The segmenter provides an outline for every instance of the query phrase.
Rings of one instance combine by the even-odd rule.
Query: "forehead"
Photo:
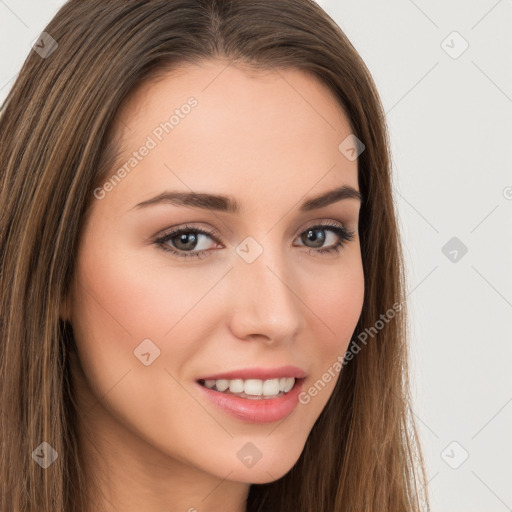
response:
[[[333,185],[348,184],[357,189],[357,161],[349,161],[337,148],[352,131],[350,123],[332,92],[314,76],[297,69],[278,69],[262,71],[248,70],[223,61],[205,61],[199,65],[191,64],[183,65],[141,85],[127,100],[118,114],[117,123],[122,152],[115,166],[123,166],[145,143],[152,148],[136,165],[123,185],[124,190],[140,199],[142,195],[161,192],[163,182],[172,189],[193,190],[214,189],[217,193],[246,194],[261,185],[301,196],[310,190],[321,191]]]

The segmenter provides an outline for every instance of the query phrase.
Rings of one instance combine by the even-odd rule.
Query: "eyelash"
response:
[[[165,252],[170,253],[180,258],[186,259],[195,258],[204,258],[210,250],[205,250],[193,252],[181,252],[171,248],[165,243],[179,235],[186,233],[204,234],[212,238],[215,242],[220,243],[217,239],[220,235],[216,230],[210,231],[187,225],[178,229],[172,231],[155,240],[155,245]],[[339,241],[335,244],[326,249],[321,249],[309,248],[308,255],[313,251],[322,254],[338,253],[347,243],[353,240],[355,233],[353,231],[334,223],[324,223],[322,224],[317,224],[307,228],[301,234],[311,230],[319,230],[332,231],[339,237]]]

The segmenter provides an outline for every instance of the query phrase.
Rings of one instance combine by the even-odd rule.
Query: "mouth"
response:
[[[286,395],[301,385],[305,378],[289,377],[280,377],[269,379],[242,379],[238,378],[232,379],[202,379],[196,380],[200,385],[213,391],[226,395],[230,395],[251,400],[264,400],[275,399]]]
[[[299,398],[306,376],[304,372],[288,367],[288,371],[278,373],[277,369],[269,370],[254,369],[226,374],[219,374],[206,378],[198,379],[196,383],[205,400],[223,412],[239,420],[254,424],[261,424],[284,420],[298,406]]]

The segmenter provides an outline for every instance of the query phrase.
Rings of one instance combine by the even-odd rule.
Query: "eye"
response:
[[[184,227],[171,231],[154,242],[163,250],[182,258],[203,258],[206,254],[206,250],[204,244],[198,243],[204,238],[211,238],[219,243],[217,239],[218,233],[215,231],[208,231],[200,228],[189,226]],[[192,249],[196,249],[199,244],[199,251],[193,252],[188,252]],[[172,242],[173,247],[169,246],[168,242]]]
[[[309,249],[308,254],[311,254],[312,250],[317,253],[324,254],[338,253],[347,243],[353,240],[355,235],[354,231],[349,230],[342,225],[337,223],[324,223],[309,227],[306,231],[302,233],[300,237],[301,241],[310,242],[314,243],[314,247]],[[327,247],[322,247],[325,242],[330,238],[334,238],[334,245],[328,245]],[[325,235],[326,232],[332,235],[329,237]],[[316,249],[321,246],[322,248]]]
[[[202,258],[209,254],[208,247],[208,243],[205,239],[209,238],[220,244],[220,234],[215,230],[210,231],[192,226],[185,226],[178,229],[173,230],[159,238],[154,242],[159,248],[180,258]],[[308,246],[305,244],[313,243],[308,252],[324,254],[331,253],[338,253],[343,246],[348,242],[353,240],[355,233],[349,230],[339,223],[325,223],[312,226],[306,229],[299,237],[303,246]],[[331,241],[331,245],[323,247],[325,243]]]

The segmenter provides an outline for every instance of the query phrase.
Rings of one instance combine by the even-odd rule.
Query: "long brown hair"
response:
[[[69,0],[44,29],[57,46],[45,35],[47,54],[32,49],[2,107],[0,118],[0,387],[1,454],[0,465],[0,510],[14,512],[82,512],[88,509],[83,464],[77,432],[77,411],[70,370],[73,345],[72,327],[58,316],[73,275],[79,238],[95,185],[111,172],[117,149],[113,137],[116,115],[122,103],[136,87],[181,63],[217,59],[259,70],[295,68],[311,73],[331,90],[350,121],[353,134],[366,145],[358,160],[358,178],[363,201],[360,213],[359,234],[365,279],[364,307],[348,349],[354,357],[345,364],[332,395],[313,428],[298,462],[278,481],[250,486],[247,512],[417,512],[429,509],[424,466],[413,416],[410,412],[404,265],[392,194],[389,144],[384,112],[370,73],[347,37],[328,15],[311,0]],[[46,470],[35,463],[31,454],[45,440],[59,455]],[[391,307],[396,313],[384,323],[381,318]]]

